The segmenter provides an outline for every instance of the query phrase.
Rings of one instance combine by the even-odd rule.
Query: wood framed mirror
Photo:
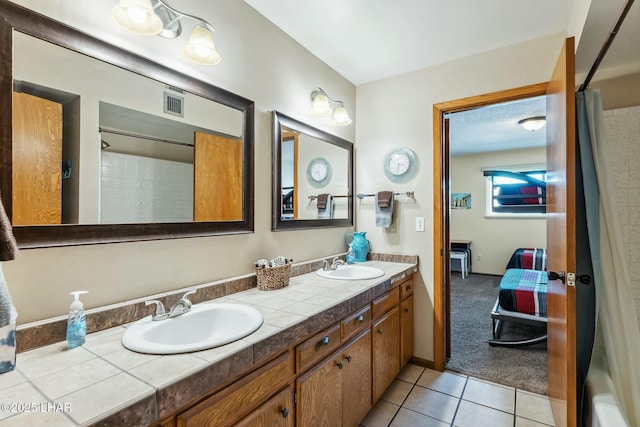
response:
[[[29,248],[194,237],[254,232],[254,102],[205,82],[193,78],[94,38],[54,20],[4,0],[0,0],[0,46],[3,59],[0,70],[0,190],[5,210],[12,221],[14,234],[21,248]],[[35,107],[54,115],[43,120],[48,127],[36,128]],[[34,134],[44,134],[49,138],[44,142],[45,156],[37,149]],[[117,177],[126,180],[113,184],[115,165],[126,165]],[[182,112],[170,110],[176,100],[187,106]],[[163,199],[148,199],[159,191]],[[131,191],[135,187],[148,190],[144,193]],[[116,98],[115,93],[126,93],[125,99]],[[154,107],[148,107],[148,97],[153,99]],[[172,185],[158,182],[156,175]],[[174,195],[185,196],[177,203]],[[138,176],[130,176],[135,169]]]
[[[278,112],[273,111],[273,125],[272,226],[273,231],[353,226],[353,143],[318,129]]]

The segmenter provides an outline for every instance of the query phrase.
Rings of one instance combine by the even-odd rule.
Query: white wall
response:
[[[521,247],[546,248],[546,218],[499,218],[486,216],[487,199],[486,194],[487,179],[483,175],[482,168],[531,164],[546,164],[546,148],[522,149],[452,157],[450,161],[451,193],[471,193],[472,197],[471,209],[450,209],[450,239],[470,240],[473,257],[472,269],[474,273],[480,273],[500,275],[504,273],[506,265],[515,249]]]
[[[375,218],[368,202],[356,202],[356,229],[366,232],[375,252],[418,254],[420,261],[420,271],[416,286],[416,356],[433,361],[433,232],[433,128],[432,124],[433,104],[546,81],[550,78],[565,35],[556,34],[394,77],[358,86],[357,95],[356,191],[369,193],[389,189],[396,191],[415,190],[416,202],[400,198],[396,229],[386,230],[375,227]],[[416,177],[406,184],[391,184],[382,171],[382,160],[392,146],[406,146],[414,150],[419,158],[420,166]],[[414,232],[415,216],[425,217],[427,232]]]
[[[354,142],[355,126],[331,127],[329,118],[316,118],[308,115],[310,91],[319,86],[338,99],[343,99],[351,115],[355,116],[355,87],[243,2],[235,0],[218,0],[214,2],[183,2],[184,10],[208,20],[216,27],[216,45],[222,56],[222,62],[214,67],[202,67],[188,64],[179,54],[184,39],[168,41],[159,37],[141,37],[124,32],[110,20],[110,10],[117,2],[108,0],[81,2],[73,0],[44,1],[34,0],[21,0],[15,2],[79,28],[83,31],[126,49],[255,101],[256,105],[255,132],[255,233],[213,237],[40,249],[22,250],[20,259],[2,264],[8,286],[19,314],[18,323],[23,323],[65,314],[71,300],[68,291],[87,288],[91,292],[83,298],[87,309],[223,278],[252,273],[254,260],[282,255],[291,256],[298,262],[344,251],[344,235],[353,228],[335,228],[310,231],[271,232],[271,110],[275,110]]]

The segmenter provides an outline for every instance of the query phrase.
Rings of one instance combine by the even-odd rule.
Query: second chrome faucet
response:
[[[152,316],[152,320],[155,321],[163,320],[174,317],[179,316],[186,313],[190,311],[193,303],[189,300],[188,296],[194,294],[197,290],[190,290],[183,295],[170,309],[167,313],[162,302],[158,300],[153,300],[145,301],[145,305],[155,304],[156,308],[155,312]]]

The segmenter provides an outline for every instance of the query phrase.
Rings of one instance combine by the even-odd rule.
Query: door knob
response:
[[[548,272],[548,279],[551,280],[558,280],[558,279],[564,284],[566,280],[566,278],[564,270],[561,270],[560,273],[558,273],[551,271]]]

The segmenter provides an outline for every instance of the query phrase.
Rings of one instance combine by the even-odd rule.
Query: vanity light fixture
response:
[[[195,63],[201,65],[217,65],[221,60],[220,54],[216,51],[213,36],[215,30],[211,24],[198,17],[180,12],[170,6],[163,0],[121,0],[112,10],[112,16],[119,25],[128,31],[140,35],[158,35],[165,38],[171,39],[179,37],[182,32],[181,20],[187,18],[197,23],[189,35],[188,41],[182,50],[183,56]]]
[[[352,122],[342,101],[334,100],[329,97],[324,90],[320,88],[316,88],[311,93],[311,99],[312,105],[311,114],[315,116],[327,116],[333,114],[332,125],[337,126],[345,126],[351,124]],[[332,103],[337,105],[334,111],[331,106]]]
[[[538,130],[544,126],[546,122],[546,116],[534,116],[536,117],[531,117],[523,119],[517,122],[526,130],[533,131]]]

